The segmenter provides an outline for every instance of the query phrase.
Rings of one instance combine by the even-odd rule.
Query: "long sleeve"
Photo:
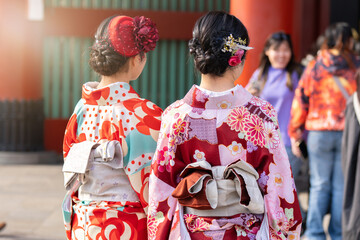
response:
[[[264,159],[257,169],[260,176],[258,183],[263,191],[270,232],[270,239],[299,239],[301,227],[302,219],[299,204],[288,158],[283,142],[279,141],[277,145],[272,145],[270,140],[268,143],[270,153],[266,155],[266,151],[260,159]],[[280,134],[279,128],[277,126],[276,121],[274,121],[275,129],[277,129],[278,134]]]
[[[70,149],[73,144],[78,142],[76,135],[77,127],[77,123],[76,114],[73,114],[68,122],[65,132],[63,143],[63,155],[65,160],[66,158],[66,157]]]
[[[189,237],[212,236],[222,233],[214,239],[254,239],[262,223],[269,229],[272,239],[285,239],[290,236],[299,239],[301,226],[301,214],[289,163],[285,148],[280,136],[277,114],[273,107],[268,102],[250,95],[245,89],[238,87],[233,92],[229,91],[223,96],[208,97],[205,93],[195,88],[189,91],[185,98],[175,103],[165,110],[156,152],[153,160],[149,183],[149,192],[148,233],[149,239],[189,239]],[[212,176],[221,181],[227,177],[221,174],[217,177],[218,172],[241,160],[247,163],[259,174],[258,184],[264,195],[268,225],[263,220],[263,214],[253,211],[236,210],[218,215],[205,215],[210,211],[220,209],[220,205],[212,209],[195,209],[181,205],[177,199],[172,196],[179,197],[179,192],[185,192],[180,189],[185,183],[184,179],[188,177],[183,170],[191,164],[198,164],[203,161],[211,167]],[[240,196],[241,201],[246,201],[246,193]],[[203,200],[204,196],[197,195],[195,200]],[[234,205],[223,202],[228,208]],[[235,228],[236,232],[233,236],[233,232],[231,228]]]
[[[302,219],[294,182],[288,158],[284,144],[280,137],[281,136],[276,112],[272,106],[267,104],[270,119],[262,120],[263,132],[265,141],[259,145],[252,141],[253,145],[248,141],[246,160],[252,164],[259,174],[258,184],[264,196],[264,200],[268,222],[269,231],[270,235],[270,239],[299,239],[301,227]],[[250,103],[255,103],[260,100],[253,99]]]
[[[312,69],[316,62],[312,60],[309,64],[305,70],[301,78],[295,91],[295,95],[293,101],[291,109],[291,116],[289,124],[288,132],[290,137],[297,140],[301,138],[303,130],[305,129],[305,124],[307,117],[309,109],[309,98],[311,94],[311,88],[310,90],[311,82],[311,73]],[[299,133],[298,129],[302,130]]]
[[[128,148],[128,152],[124,159],[124,168],[129,180],[132,187],[138,196],[142,205],[144,209],[145,213],[147,213],[148,199],[148,185],[151,163],[156,147],[156,141],[149,135],[145,135],[141,134],[137,131],[133,131],[125,138]]]
[[[174,123],[170,123],[166,117],[162,124],[157,147],[152,166],[152,170],[150,178],[149,191],[150,191],[148,221],[148,231],[149,239],[177,239],[180,235],[180,222],[179,214],[180,206],[177,200],[171,196],[172,193],[179,182],[179,174],[186,164],[182,159],[181,154],[176,150],[177,146],[176,144],[182,141],[186,131],[187,125],[186,121],[180,119]]]

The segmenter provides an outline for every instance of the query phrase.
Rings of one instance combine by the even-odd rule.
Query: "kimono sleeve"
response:
[[[63,156],[65,161],[66,159],[66,158],[71,147],[74,143],[78,143],[79,142],[77,138],[77,115],[74,113],[69,120],[65,131],[63,143]]]
[[[64,136],[63,143],[63,153],[64,161],[66,161],[66,158],[70,149],[74,143],[78,143],[82,141],[80,140],[85,140],[78,136],[78,116],[81,116],[82,112],[82,109],[84,104],[82,100],[80,100],[76,105],[74,111],[67,124]]]
[[[268,152],[262,160],[267,163],[262,165],[263,167],[258,170],[260,176],[258,183],[264,194],[264,199],[270,234],[270,239],[300,239],[300,235],[302,219],[294,181],[292,174],[290,165],[285,147],[282,141],[275,142],[267,139]],[[277,123],[277,119],[274,119],[273,123],[277,132],[278,136],[280,136],[280,132]]]
[[[156,148],[158,132],[160,128],[160,117],[156,117],[158,125],[149,130],[152,133],[148,135],[137,130],[136,128],[127,135],[125,139],[127,147],[127,152],[124,157],[124,169],[127,175],[130,182],[131,186],[138,196],[144,210],[147,215],[148,203],[148,186],[151,164],[154,154]],[[142,128],[143,129],[145,125],[143,125]]]
[[[164,116],[160,133],[156,152],[153,160],[149,184],[149,201],[148,224],[148,235],[149,239],[180,239],[184,239],[184,235],[180,232],[183,230],[180,217],[182,208],[176,199],[171,196],[180,179],[179,174],[186,166],[181,155],[180,150],[176,151],[179,147],[178,143],[182,142],[184,137],[179,129],[186,128],[186,121],[180,118],[173,121],[168,120]]]
[[[316,62],[312,60],[309,64],[302,76],[295,91],[295,95],[293,101],[291,109],[291,116],[289,124],[288,131],[290,138],[297,140],[301,138],[303,130],[305,129],[305,124],[308,113],[309,106],[310,88],[310,84],[312,80],[311,76],[311,72]],[[299,133],[298,129],[302,130]]]

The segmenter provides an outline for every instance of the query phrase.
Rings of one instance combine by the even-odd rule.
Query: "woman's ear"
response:
[[[137,57],[139,55],[134,56],[129,58],[129,63],[131,67],[137,66],[135,65],[139,62],[138,61]]]
[[[139,54],[138,54],[134,56],[129,59],[131,66],[133,67],[139,64],[144,60],[142,56]]]

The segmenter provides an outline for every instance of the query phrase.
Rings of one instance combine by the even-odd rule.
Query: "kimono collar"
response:
[[[99,83],[97,82],[88,82],[83,85],[82,90],[82,98],[85,100],[86,104],[94,105],[107,106],[111,106],[114,104],[119,103],[132,98],[139,98],[139,96],[136,92],[128,83],[122,82],[117,82],[98,89],[96,88]]]
[[[237,86],[227,91],[223,92],[213,92],[206,90],[201,89],[195,85],[189,91],[184,98],[184,102],[191,106],[195,108],[214,109],[231,109],[240,106],[245,105],[253,96],[246,90],[240,85]]]

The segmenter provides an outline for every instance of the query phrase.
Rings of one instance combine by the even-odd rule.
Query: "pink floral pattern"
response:
[[[198,102],[204,103],[209,96],[205,93],[204,93],[201,91],[197,91],[195,92],[196,96],[197,97],[195,97]]]
[[[264,132],[268,146],[270,149],[274,149],[277,148],[280,143],[280,137],[278,131],[275,126],[272,122],[265,122],[264,125]]]
[[[148,235],[149,239],[154,239],[157,228],[157,222],[155,217],[154,216],[150,216],[147,221]]]
[[[227,124],[230,126],[231,130],[240,131],[244,130],[244,124],[247,122],[250,115],[250,113],[245,107],[241,106],[242,107],[235,108],[232,110],[227,119]]]
[[[202,218],[198,218],[197,216],[189,214],[185,214],[184,217],[185,222],[189,231],[193,232],[205,231],[209,229],[210,225],[209,223],[205,222]]]
[[[186,133],[188,126],[188,122],[179,118],[178,118],[176,122],[172,125],[172,133],[170,136],[171,141],[175,141],[172,143],[176,144],[179,144],[183,142],[187,137],[187,131]]]
[[[267,116],[271,118],[275,116],[276,116],[276,112],[274,108],[269,102],[265,102],[265,104],[262,104],[260,107],[260,108]]]
[[[256,145],[263,146],[265,145],[265,141],[264,128],[263,121],[256,115],[252,114],[247,120],[245,124],[244,125],[244,130],[246,131],[247,139]]]
[[[187,123],[181,119],[180,118],[176,121],[177,122],[173,124],[172,129],[173,127],[173,132],[175,135],[184,134],[186,129]]]
[[[214,166],[225,166],[241,159],[254,167],[261,176],[258,182],[264,195],[264,202],[267,207],[267,213],[271,239],[286,239],[290,232],[299,239],[301,226],[301,214],[286,152],[279,135],[276,113],[266,101],[252,96],[241,87],[223,95],[217,96],[211,94],[204,105],[201,98],[196,97],[201,90],[194,86],[183,99],[177,102],[175,107],[171,105],[163,115],[162,133],[163,137],[158,141],[157,150],[152,165],[149,188],[150,207],[148,216],[151,222],[152,217],[157,218],[156,228],[152,227],[148,235],[153,235],[152,230],[156,231],[152,239],[186,239],[194,239],[251,240],[255,239],[263,219],[263,214],[256,215],[249,213],[242,213],[231,216],[209,217],[202,217],[190,214],[180,214],[186,211],[172,194],[181,179],[180,174],[189,163],[194,163],[201,159]],[[167,161],[162,157],[174,160],[175,165],[169,168],[170,171],[160,170]],[[229,108],[225,109],[219,108],[219,103],[226,103]],[[201,110],[201,114],[193,114],[195,108]],[[166,148],[171,154],[165,155]],[[275,117],[270,117],[272,113]]]
[[[164,172],[166,168],[166,171],[170,172],[170,166],[173,166],[175,163],[172,156],[171,157],[170,152],[167,146],[164,146],[163,149],[157,152],[157,156],[158,168],[160,172]]]

